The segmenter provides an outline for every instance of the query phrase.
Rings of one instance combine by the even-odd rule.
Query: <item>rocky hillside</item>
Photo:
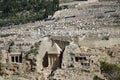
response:
[[[29,23],[20,25],[4,27],[0,28],[0,80],[119,80],[120,78],[120,4],[119,0],[90,0],[88,1],[77,1],[69,3],[61,4],[60,7],[61,10],[56,11],[54,15],[49,19],[45,21],[37,21],[33,23]]]
[[[61,21],[65,18],[67,17],[65,16],[77,16],[74,18],[70,18],[66,19],[66,21],[70,21],[72,20],[76,21],[75,20],[80,22],[80,24],[84,24],[80,26],[104,26],[104,25],[108,26],[106,25],[110,26],[108,25],[115,26],[119,26],[120,24],[120,2],[117,0],[112,1],[102,0],[98,1],[100,2],[95,1],[97,2],[91,2],[93,3],[87,2],[82,2],[75,6],[72,6],[72,5],[68,7],[76,7],[74,8],[66,9],[59,11],[56,13],[55,13],[54,17],[58,18],[58,16],[61,20]]]

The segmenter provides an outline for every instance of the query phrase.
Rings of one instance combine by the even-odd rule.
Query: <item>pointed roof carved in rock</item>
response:
[[[54,43],[52,47],[50,47],[49,51],[48,49],[48,54],[61,54],[59,53],[63,50],[57,45],[59,44]]]

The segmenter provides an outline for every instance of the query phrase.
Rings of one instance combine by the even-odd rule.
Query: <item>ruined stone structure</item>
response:
[[[22,61],[22,54],[20,53],[10,53],[10,61],[14,63],[14,62],[17,63],[21,63]]]
[[[54,67],[54,65],[58,65],[59,68],[59,58],[62,51],[59,46],[55,43],[51,46],[53,47],[50,47],[48,51],[46,51],[46,53],[43,59],[43,65],[46,67]]]

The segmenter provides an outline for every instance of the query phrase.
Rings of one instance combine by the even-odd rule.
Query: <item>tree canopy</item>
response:
[[[0,0],[0,26],[6,26],[6,24],[18,24],[22,23],[33,22],[35,21],[44,19],[48,17],[48,15],[53,15],[55,11],[57,11],[59,8],[59,0]]]

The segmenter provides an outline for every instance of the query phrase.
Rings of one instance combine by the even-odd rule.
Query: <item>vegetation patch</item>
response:
[[[51,0],[53,1],[49,0],[21,0],[23,1],[19,0],[0,0],[0,26],[7,26],[14,25],[23,24],[25,23],[32,22],[44,19],[48,17],[49,15],[53,15],[54,12],[59,9],[59,0]]]
[[[119,66],[115,64],[111,64],[106,62],[101,62],[101,71],[105,76],[107,79],[108,80],[120,80],[120,67]]]

